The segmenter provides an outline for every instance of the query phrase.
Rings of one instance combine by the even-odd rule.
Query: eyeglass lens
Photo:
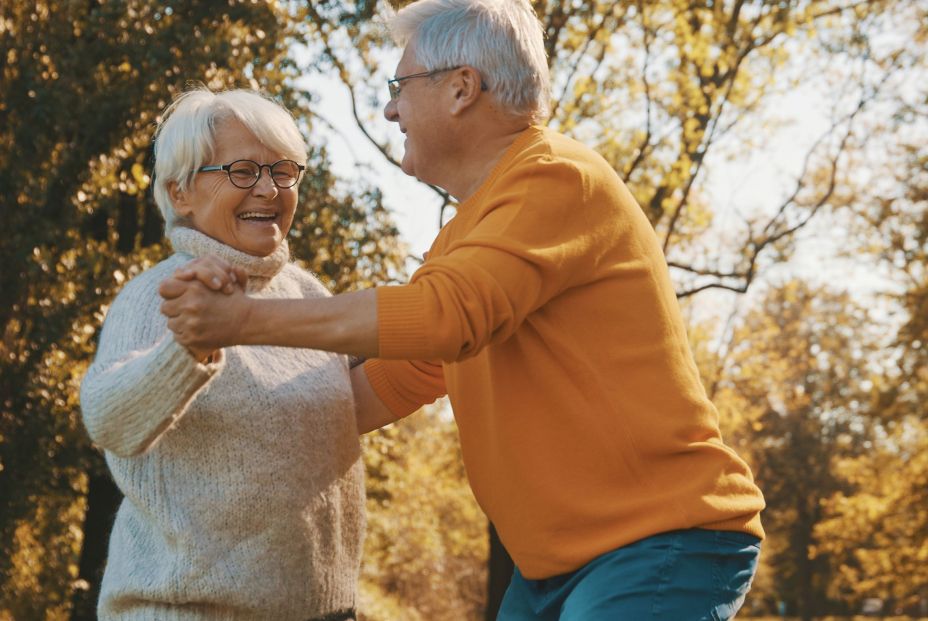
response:
[[[290,160],[281,160],[269,166],[262,166],[252,160],[240,160],[230,164],[228,172],[230,179],[234,185],[243,189],[252,187],[258,182],[263,167],[269,168],[272,181],[278,188],[289,188],[297,183],[300,173],[299,165],[295,162]]]

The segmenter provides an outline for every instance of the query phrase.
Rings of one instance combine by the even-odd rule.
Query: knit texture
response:
[[[721,440],[717,413],[701,384],[659,241],[639,206],[609,164],[590,149],[550,130],[533,126],[520,135],[479,189],[441,230],[425,261],[407,286],[381,287],[377,294],[380,359],[368,361],[364,367],[374,390],[398,417],[447,392],[458,424],[464,462],[475,494],[525,578],[537,580],[572,571],[602,554],[659,532],[698,527],[763,535],[759,514],[765,503],[746,463]]]
[[[193,257],[216,255],[247,270],[249,296],[263,298],[316,298],[330,295],[315,278],[290,262],[286,241],[269,257],[252,257],[191,229],[178,227],[170,235],[176,254],[135,278],[120,292],[107,313],[95,359],[81,385],[81,409],[90,436],[103,449],[114,480],[125,495],[114,524],[98,610],[100,620],[254,620],[307,621],[354,608],[364,527],[363,471],[346,357],[313,350],[249,346],[225,348],[212,364],[200,364],[174,339],[160,310],[159,284]]]

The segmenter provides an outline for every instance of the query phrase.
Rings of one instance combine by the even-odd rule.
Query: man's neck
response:
[[[528,128],[529,123],[513,123],[502,131],[479,134],[466,140],[467,148],[463,149],[455,160],[453,170],[448,171],[448,182],[441,186],[460,202],[464,202],[476,192],[487,179],[503,156],[523,131]]]

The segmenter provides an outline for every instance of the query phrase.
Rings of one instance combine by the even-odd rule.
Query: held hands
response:
[[[201,361],[205,361],[225,346],[236,344],[236,337],[247,321],[250,299],[243,293],[248,276],[241,268],[235,267],[216,257],[209,256],[196,259],[175,271],[174,275],[161,283],[159,293],[164,299],[160,310],[168,319],[168,326],[177,342],[187,347],[193,356]]]

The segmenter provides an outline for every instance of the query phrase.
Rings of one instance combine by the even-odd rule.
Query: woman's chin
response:
[[[236,249],[249,255],[262,257],[267,256],[275,252],[282,240],[282,236],[278,235],[267,235],[260,238],[256,238],[250,235],[248,239],[237,240],[240,242],[232,246]]]
[[[254,256],[267,256],[273,253],[284,239],[284,235],[276,222],[267,223],[248,223],[240,236],[238,236],[236,249]]]

